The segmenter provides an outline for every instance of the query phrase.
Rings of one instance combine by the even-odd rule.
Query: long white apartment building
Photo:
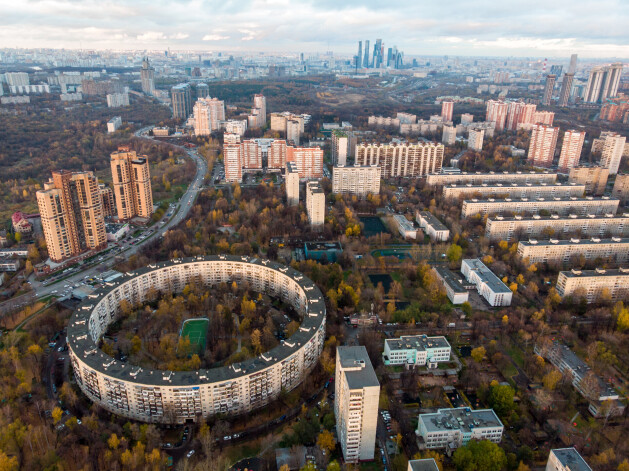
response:
[[[420,440],[420,448],[431,449],[440,449],[447,448],[451,450],[464,446],[471,440],[488,440],[496,443],[500,443],[505,428],[493,409],[473,410],[467,407],[460,408],[440,409],[435,413],[419,414],[416,433]]]
[[[488,184],[486,183],[479,185],[468,184],[464,185],[447,185],[443,187],[442,194],[445,199],[452,199],[476,197],[483,198],[483,197],[498,196],[516,198],[523,198],[580,197],[584,195],[585,189],[585,184],[569,183],[568,184],[556,183],[549,184],[545,183],[502,183]]]
[[[597,238],[560,240],[552,238],[548,240],[537,240],[533,239],[518,242],[518,255],[527,259],[532,263],[549,263],[553,262],[568,263],[575,256],[582,257],[586,260],[594,260],[609,261],[616,264],[628,262],[629,258],[629,238],[619,238],[603,239]]]
[[[608,293],[611,297],[612,301],[627,301],[629,298],[629,269],[620,268],[618,269],[573,270],[567,271],[563,271],[559,273],[556,287],[558,294],[562,297],[578,295],[584,296],[588,303],[596,302],[603,293]]]
[[[385,339],[382,357],[385,365],[427,366],[433,369],[438,367],[438,363],[449,362],[452,348],[444,336],[429,337],[425,335],[413,335],[411,336],[403,336],[398,339]]]
[[[479,259],[463,259],[461,267],[461,272],[469,282],[475,285],[478,292],[492,306],[508,306],[511,304],[513,292]]]
[[[551,449],[549,455],[545,471],[592,471],[592,469],[582,457],[576,449],[573,447],[571,448],[555,449]]]
[[[306,183],[306,207],[309,221],[311,226],[321,226],[324,224],[325,212],[325,195],[323,190],[321,187],[319,182],[315,181],[311,181]]]
[[[457,185],[470,184],[475,185],[497,183],[529,183],[538,184],[543,183],[552,184],[556,182],[557,178],[557,173],[515,172],[516,173],[501,172],[494,172],[484,173],[478,172],[472,173],[462,172],[457,174],[431,174],[427,175],[426,180],[427,185],[434,186],[459,184]]]
[[[450,233],[449,229],[431,213],[428,211],[416,211],[416,221],[424,231],[426,235],[428,235],[432,241],[446,241],[449,239]]]
[[[337,166],[333,167],[332,178],[332,192],[337,193],[355,195],[362,197],[366,197],[369,193],[376,195],[380,193],[381,177],[381,168],[375,164],[371,166]]]
[[[469,292],[463,285],[461,276],[457,275],[446,267],[434,266],[432,270],[439,281],[441,282],[445,289],[448,297],[453,304],[457,305],[465,303],[469,300]]]
[[[286,175],[285,182],[286,190],[287,202],[289,206],[295,206],[299,205],[299,182],[300,182],[298,170],[294,162],[287,162],[286,167]]]
[[[366,350],[364,346],[338,346],[336,354],[335,390],[335,399],[334,403],[337,433],[345,462],[352,463],[374,459],[380,389],[380,385]]]
[[[517,215],[513,217],[494,216],[487,219],[485,235],[491,242],[503,240],[509,241],[530,238],[547,237],[564,238],[568,236],[595,237],[629,237],[629,213],[616,216],[612,213],[600,215],[589,214],[581,216],[574,214],[562,217],[558,215],[545,216],[535,215],[527,217]]]
[[[360,143],[356,148],[355,165],[360,166],[369,166],[376,165],[382,168],[382,178],[386,179],[394,177],[418,177],[441,171],[445,147],[441,144],[420,142],[416,143],[400,142],[392,142],[387,144],[371,143]]]
[[[503,199],[474,199],[462,201],[462,217],[469,217],[478,214],[501,214],[505,212],[534,214],[544,210],[560,215],[575,214],[579,215],[616,213],[620,200],[604,197],[591,197],[579,198],[575,197],[565,198],[540,198],[530,199],[526,198],[518,199],[507,198]]]

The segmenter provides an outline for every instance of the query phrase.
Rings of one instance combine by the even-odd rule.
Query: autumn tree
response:
[[[484,347],[480,346],[475,348],[471,350],[471,356],[474,361],[478,363],[482,362],[486,355],[486,351]]]
[[[323,451],[327,452],[329,455],[335,447],[335,442],[334,435],[329,430],[324,430],[318,435],[317,440],[317,446]]]

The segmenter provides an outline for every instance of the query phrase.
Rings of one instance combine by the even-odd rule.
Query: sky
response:
[[[95,49],[160,50],[243,51],[309,53],[331,51],[337,54],[356,54],[358,40],[370,39],[372,49],[376,38],[381,38],[386,47],[396,46],[408,56],[423,55],[566,57],[576,52],[580,58],[629,58],[629,7],[626,0],[412,0],[361,0],[13,0],[0,0],[0,47]]]

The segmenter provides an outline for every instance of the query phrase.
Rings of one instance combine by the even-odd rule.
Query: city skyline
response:
[[[9,4],[2,0],[5,23],[0,31],[0,43],[7,47],[27,48],[106,49],[128,50],[132,49],[155,50],[171,49],[200,51],[321,52],[331,50],[340,55],[354,56],[359,40],[382,38],[385,48],[396,46],[408,56],[427,55],[538,57],[562,57],[574,52],[585,58],[629,58],[629,40],[622,28],[629,16],[618,0],[608,0],[595,9],[584,2],[562,2],[551,5],[540,2],[518,2],[497,6],[491,2],[481,2],[470,6],[462,2],[445,5],[416,5],[409,2],[396,9],[374,2],[345,2],[341,5],[327,1],[303,2],[293,5],[284,0],[254,0],[237,3],[189,1],[165,5],[144,2],[115,1],[106,3],[60,0]]]

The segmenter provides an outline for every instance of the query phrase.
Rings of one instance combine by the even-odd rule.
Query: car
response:
[[[231,440],[232,438],[232,436],[230,435],[226,435],[228,436],[224,436],[223,439],[225,441]]]
[[[79,425],[83,424],[82,423],[81,419],[78,419],[77,417],[77,424]]]
[[[190,450],[186,455],[187,459],[188,458],[192,457],[195,453],[195,450]]]

